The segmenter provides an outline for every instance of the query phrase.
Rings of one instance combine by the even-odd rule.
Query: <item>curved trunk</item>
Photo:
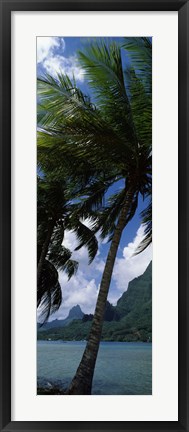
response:
[[[37,269],[37,285],[39,284],[41,276],[43,266],[48,250],[50,242],[54,228],[55,223],[54,220],[51,220],[49,223],[46,239],[45,240],[42,247],[41,253],[38,264]]]
[[[91,329],[88,340],[82,359],[75,375],[67,391],[67,394],[84,395],[91,394],[93,376],[98,352],[101,337],[104,315],[113,269],[122,233],[126,223],[126,218],[132,202],[133,196],[134,195],[131,189],[127,194],[117,225],[115,229],[103,273],[98,296],[93,320]]]

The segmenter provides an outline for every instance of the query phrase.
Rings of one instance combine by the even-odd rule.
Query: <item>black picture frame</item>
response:
[[[0,298],[1,317],[0,326],[1,343],[0,371],[1,375],[0,394],[0,427],[2,431],[56,431],[60,430],[67,431],[105,431],[114,432],[119,430],[134,431],[189,431],[189,343],[188,339],[189,331],[189,321],[188,317],[189,307],[189,267],[188,263],[189,253],[189,230],[188,226],[189,210],[189,201],[188,197],[189,189],[189,115],[189,0],[102,0],[89,1],[81,0],[40,0],[27,1],[23,0],[0,0],[1,56],[0,94],[1,112],[1,125],[0,162],[1,166],[0,197],[0,234],[1,238],[0,259],[0,273],[1,277]],[[179,29],[179,139],[179,256],[178,266],[179,270],[179,299],[178,306],[179,328],[179,382],[178,389],[179,411],[178,422],[134,422],[101,422],[97,421],[85,422],[51,422],[43,421],[11,422],[11,415],[11,11],[56,11],[64,11],[68,10],[79,11],[117,11],[121,10],[144,11],[178,11]]]

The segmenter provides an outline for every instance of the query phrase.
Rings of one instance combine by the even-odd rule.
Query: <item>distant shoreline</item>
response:
[[[137,340],[127,341],[109,340],[101,340],[100,343],[142,343],[152,345],[152,341],[147,341]],[[50,340],[46,339],[38,339],[37,342],[53,342],[72,343],[78,343],[80,342],[87,343],[87,341],[81,340],[70,340],[54,339]]]

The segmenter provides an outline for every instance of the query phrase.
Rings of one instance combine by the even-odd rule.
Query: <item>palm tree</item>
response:
[[[116,256],[123,230],[134,215],[137,208],[139,193],[145,197],[151,194],[151,147],[152,143],[151,128],[151,41],[146,38],[126,38],[122,49],[115,43],[108,45],[104,42],[92,44],[86,51],[79,54],[80,61],[86,72],[90,86],[94,92],[96,104],[95,106],[83,97],[73,84],[65,87],[65,79],[60,74],[56,81],[49,77],[40,83],[42,95],[44,112],[40,111],[43,130],[40,134],[40,146],[57,150],[65,157],[70,154],[77,159],[88,161],[89,165],[95,164],[96,174],[86,188],[86,199],[80,207],[80,213],[90,211],[96,206],[97,214],[94,223],[94,231],[101,230],[101,237],[109,236],[110,246],[101,282],[92,325],[87,344],[80,364],[68,390],[68,394],[91,394],[93,376],[101,337],[104,313]],[[103,198],[108,188],[118,180],[122,179],[122,190],[110,197],[107,204],[103,206]],[[125,47],[130,56],[131,64],[126,64],[124,60]],[[146,243],[151,232],[147,231]],[[55,101],[59,102],[57,111]]]
[[[58,310],[62,301],[62,291],[58,279],[58,270],[66,271],[69,280],[76,272],[78,267],[78,262],[70,258],[72,254],[67,248],[63,246],[64,233],[66,229],[73,230],[76,234],[79,241],[78,249],[84,245],[88,248],[89,258],[89,263],[93,260],[98,249],[98,244],[94,234],[91,231],[91,230],[80,221],[76,211],[77,206],[71,203],[71,188],[67,189],[65,181],[59,182],[50,180],[47,178],[38,177],[38,191],[37,195],[38,199],[37,205],[38,215],[37,257],[37,306],[40,311],[40,315],[43,319],[43,323],[46,322],[51,314]]]

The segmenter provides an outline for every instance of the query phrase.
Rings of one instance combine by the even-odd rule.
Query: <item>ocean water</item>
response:
[[[92,394],[101,395],[148,395],[152,394],[152,347],[151,343],[104,342],[101,342],[98,355],[94,376]],[[71,381],[76,371],[82,356],[86,343],[82,342],[43,341],[38,341],[37,346],[37,368],[38,382],[40,386],[46,386],[55,385],[62,389],[67,387]]]

